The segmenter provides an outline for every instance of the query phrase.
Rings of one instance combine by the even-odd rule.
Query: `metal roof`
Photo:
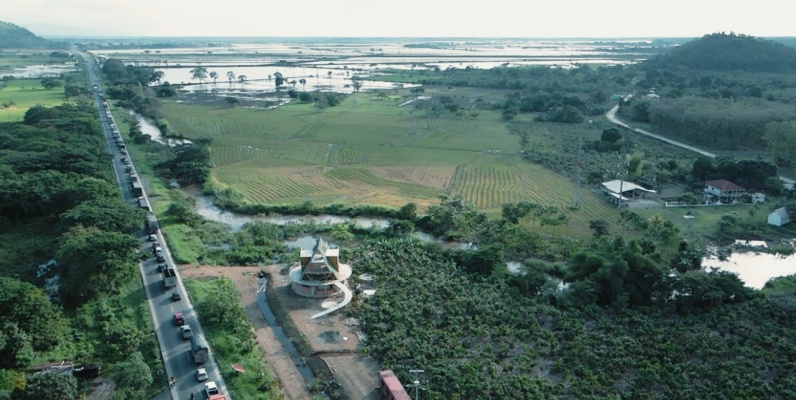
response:
[[[635,190],[639,190],[651,193],[657,193],[653,190],[647,189],[632,182],[624,180],[615,180],[611,181],[602,183],[602,187],[613,193],[620,193],[620,186],[622,192],[625,192]]]

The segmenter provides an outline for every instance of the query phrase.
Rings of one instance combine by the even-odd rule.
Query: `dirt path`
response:
[[[271,369],[272,375],[280,381],[286,398],[293,400],[311,399],[309,388],[296,366],[280,344],[272,328],[265,319],[257,303],[257,274],[261,269],[270,273],[273,280],[267,289],[276,295],[279,304],[271,304],[271,309],[277,314],[275,307],[279,307],[286,312],[295,326],[299,329],[314,352],[319,352],[319,365],[328,365],[333,379],[339,383],[347,398],[351,400],[376,400],[381,399],[378,389],[377,373],[380,367],[371,357],[356,353],[361,345],[357,336],[358,326],[347,323],[342,310],[321,318],[311,319],[312,315],[324,309],[322,300],[302,298],[292,293],[283,266],[277,265],[262,267],[229,267],[195,266],[188,265],[179,267],[181,275],[186,278],[206,278],[223,276],[232,280],[236,288],[241,294],[241,303],[255,330],[258,343],[263,350]]]
[[[258,267],[223,267],[201,266],[180,266],[180,272],[182,276],[187,278],[218,277],[224,276],[232,280],[241,295],[241,302],[247,316],[254,327],[258,343],[264,352],[271,369],[271,375],[280,381],[286,399],[299,400],[312,399],[309,390],[295,365],[281,347],[272,329],[265,320],[256,302],[257,280],[257,272],[262,268]]]

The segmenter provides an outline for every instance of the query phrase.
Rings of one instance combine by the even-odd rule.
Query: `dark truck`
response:
[[[169,267],[163,270],[164,286],[168,289],[177,285],[177,280],[176,273],[174,269]]]
[[[150,212],[147,216],[144,227],[146,232],[149,234],[155,234],[159,231],[159,227],[158,222],[154,214]]]
[[[191,345],[191,357],[196,364],[202,364],[209,360],[209,351],[204,339],[201,335],[195,334],[190,337]]]
[[[143,195],[143,190],[142,186],[140,182],[132,182],[131,184],[131,188],[133,196],[138,197],[144,196]]]

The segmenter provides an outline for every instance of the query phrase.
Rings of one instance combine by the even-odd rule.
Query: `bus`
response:
[[[379,381],[381,392],[385,399],[390,400],[411,400],[411,399],[407,392],[392,370],[383,370],[379,372],[380,377]]]

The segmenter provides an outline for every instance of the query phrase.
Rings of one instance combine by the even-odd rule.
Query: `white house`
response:
[[[728,201],[737,200],[746,193],[746,189],[729,181],[723,179],[706,181],[705,194],[715,196],[721,201],[723,200]]]
[[[757,192],[752,195],[752,204],[762,204],[765,202],[766,196],[765,194]]]
[[[787,224],[790,222],[788,210],[784,207],[782,207],[775,210],[768,215],[767,223],[774,226],[782,226]]]

